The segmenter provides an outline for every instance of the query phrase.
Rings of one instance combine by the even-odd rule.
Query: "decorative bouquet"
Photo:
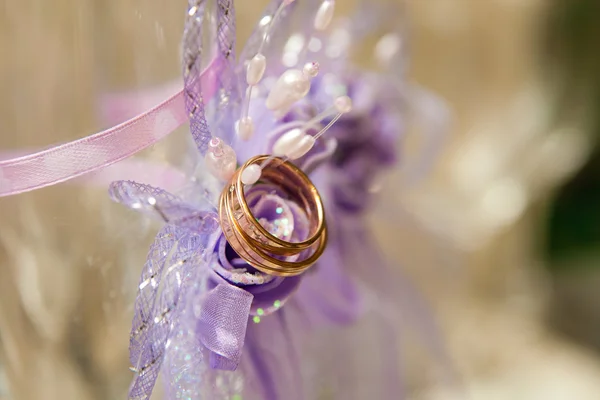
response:
[[[364,219],[375,198],[382,172],[397,165],[408,110],[416,110],[429,125],[429,144],[419,166],[428,165],[445,112],[431,95],[416,90],[404,80],[406,58],[403,32],[395,7],[363,4],[353,20],[333,20],[334,0],[275,0],[267,8],[239,57],[235,55],[235,14],[232,0],[189,0],[182,49],[184,90],[140,118],[93,136],[78,144],[111,139],[106,158],[117,161],[145,147],[148,134],[156,141],[188,119],[194,146],[181,158],[191,158],[198,167],[170,194],[165,189],[134,181],[113,181],[109,195],[116,201],[164,222],[151,247],[140,278],[130,338],[130,359],[134,376],[129,395],[130,399],[149,399],[159,375],[163,378],[166,399],[296,399],[330,397],[349,399],[402,398],[399,345],[400,316],[408,316],[443,364],[444,351],[427,308],[406,280],[397,278],[371,238]],[[0,163],[4,195],[59,182],[68,169],[45,172],[43,179],[32,173],[40,159],[63,159],[76,153],[72,146],[62,146],[33,156]],[[364,71],[353,66],[350,60],[351,49],[375,27],[385,27],[392,20],[392,25],[378,42],[375,54],[384,71]],[[69,178],[94,169],[79,165]]]

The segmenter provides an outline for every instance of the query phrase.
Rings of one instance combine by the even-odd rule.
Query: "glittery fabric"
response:
[[[165,384],[171,387],[177,387],[177,390],[167,390],[164,396],[166,400],[197,399],[206,398],[206,389],[203,388],[207,367],[206,359],[207,355],[203,348],[199,346],[195,330],[194,310],[190,307],[186,307],[181,310],[177,324],[173,329],[170,339],[170,351],[166,352],[162,374]],[[201,271],[197,270],[190,279],[190,294],[202,289],[203,283]]]
[[[187,230],[168,224],[161,230],[151,248],[141,276],[138,295],[135,304],[135,310],[130,339],[130,360],[134,368],[135,376],[131,386],[129,396],[133,399],[143,399],[149,397],[161,367],[171,330],[178,318],[179,307],[185,302],[184,288],[189,279],[190,273],[194,268],[199,268],[202,264],[202,258],[207,246],[207,235],[192,234]]]
[[[129,393],[130,399],[144,399],[150,396],[166,355],[171,369],[168,374],[174,378],[166,385],[169,395],[194,390],[193,381],[198,377],[177,362],[182,352],[197,353],[194,362],[202,359],[202,348],[206,349],[211,369],[236,370],[242,350],[253,295],[225,281],[210,269],[209,262],[213,257],[217,239],[221,234],[213,211],[202,211],[184,203],[179,198],[160,189],[133,182],[115,182],[111,184],[110,193],[114,200],[140,211],[159,210],[158,214],[167,223],[160,231],[150,249],[142,274],[135,303],[130,342],[130,358],[135,374]]]
[[[113,200],[133,209],[166,222],[171,222],[176,223],[180,227],[187,227],[198,233],[210,233],[219,229],[219,224],[218,219],[215,213],[199,211],[196,207],[189,204],[180,198],[159,188],[152,187],[152,186],[131,181],[116,181],[111,184],[109,188],[109,195]]]
[[[206,273],[207,269],[198,269],[194,270],[186,296],[188,300],[186,306],[182,307],[180,317],[173,329],[162,372],[165,390],[164,399],[234,399],[241,393],[243,381],[240,374],[229,371],[221,371],[213,367],[230,367],[225,369],[232,370],[231,366],[218,364],[220,362],[228,362],[227,356],[236,357],[244,344],[248,305],[251,298],[241,290],[230,285],[216,284],[215,275]],[[220,298],[227,304],[223,309],[219,304]],[[237,316],[236,320],[230,325],[229,321]],[[204,346],[211,346],[214,352]]]

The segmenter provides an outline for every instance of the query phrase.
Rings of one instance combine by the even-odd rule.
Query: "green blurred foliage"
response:
[[[589,134],[595,138],[596,145],[591,157],[585,166],[570,182],[560,189],[550,209],[546,246],[550,266],[565,268],[571,264],[562,262],[580,254],[598,252],[600,255],[600,152],[597,145],[600,134],[600,0],[552,0],[544,46],[545,52],[542,65],[557,86],[559,95],[554,114],[558,123],[566,119],[585,119],[586,121],[575,121],[590,130]],[[594,264],[600,266],[600,261]]]

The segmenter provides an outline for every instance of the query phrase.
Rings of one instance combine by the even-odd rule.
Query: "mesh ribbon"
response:
[[[205,105],[205,93],[201,86],[205,83],[199,78],[199,70],[201,72],[205,49],[203,45],[205,28],[203,24],[208,23],[212,28],[212,21],[206,19],[206,10],[209,5],[207,0],[189,0],[185,23],[183,39],[183,67],[185,106],[189,114],[191,134],[201,154],[204,155],[212,134],[207,121]],[[235,62],[235,28],[233,0],[218,0],[216,5],[217,9],[216,36],[218,57],[224,62],[224,67],[213,83],[217,90],[216,115],[223,117],[224,109],[228,105],[233,93],[233,66]]]

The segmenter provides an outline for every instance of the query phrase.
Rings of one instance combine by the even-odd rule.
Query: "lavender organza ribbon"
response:
[[[66,181],[107,167],[133,155],[164,138],[188,120],[188,116],[185,108],[183,91],[179,91],[149,110],[111,128],[75,141],[52,147],[35,153],[23,155],[13,159],[0,160],[0,197],[26,192]],[[216,76],[220,75],[224,68],[224,61],[216,56],[202,69],[196,69],[195,79],[201,91],[198,95],[208,100],[217,93]]]
[[[210,290],[199,306],[199,312],[197,326],[197,332],[202,343],[210,352],[210,367],[222,370],[236,370],[239,364],[246,335],[246,331],[253,295],[246,291],[223,280],[217,286]]]

